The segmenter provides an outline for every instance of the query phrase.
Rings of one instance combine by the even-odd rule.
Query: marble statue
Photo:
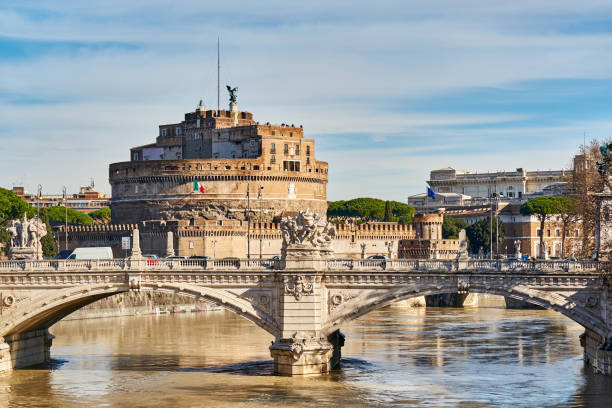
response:
[[[29,258],[42,259],[42,246],[40,240],[47,234],[46,225],[38,218],[28,220],[26,213],[23,220],[13,220],[10,227],[7,228],[7,231],[10,235],[10,242],[11,246],[9,254],[12,259],[20,259]]]
[[[294,217],[288,217],[281,222],[281,227],[283,241],[282,246],[283,253],[286,253],[287,248],[300,246],[300,249],[312,249],[322,251],[329,251],[331,246],[332,240],[336,235],[336,229],[334,225],[328,222],[325,217],[321,217],[307,210],[304,212],[300,212],[298,216]]]

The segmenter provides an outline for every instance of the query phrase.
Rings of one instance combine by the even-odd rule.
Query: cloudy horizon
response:
[[[328,200],[369,196],[406,202],[406,196],[423,192],[430,170],[449,166],[472,172],[524,169],[541,170],[566,168],[584,140],[610,138],[612,127],[610,94],[612,89],[612,4],[606,1],[515,1],[511,3],[468,0],[461,2],[450,1],[310,2],[306,4],[234,2],[231,7],[217,2],[185,1],[123,2],[112,0],[42,2],[25,0],[14,4],[0,0],[0,137],[3,147],[0,186],[24,185],[31,192],[41,183],[45,194],[59,193],[63,184],[73,192],[93,178],[98,189],[109,194],[108,164],[129,159],[129,147],[154,142],[159,124],[179,122],[202,98],[207,108],[216,108],[216,64],[217,36],[221,37],[221,107],[227,105],[226,83],[238,87],[239,108],[253,113],[256,121],[303,125],[306,137],[315,138],[316,159],[330,162]]]

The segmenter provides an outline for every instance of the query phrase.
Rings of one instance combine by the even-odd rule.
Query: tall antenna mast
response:
[[[219,48],[220,50],[219,41],[220,43],[218,35],[218,50],[217,56],[218,56],[217,85],[217,116],[221,115],[220,114],[220,65]]]

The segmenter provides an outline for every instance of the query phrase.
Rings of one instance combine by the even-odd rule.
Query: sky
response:
[[[612,125],[612,3],[607,0],[523,0],[333,1],[282,2],[121,0],[0,1],[0,187],[23,185],[32,193],[40,183],[45,194],[60,193],[63,185],[74,192],[94,179],[97,190],[109,193],[108,163],[129,160],[129,147],[154,142],[159,124],[179,122],[202,98],[206,107],[216,109],[217,37],[221,40],[221,104],[227,105],[226,83],[238,87],[238,108],[254,113],[255,121],[303,125],[306,137],[315,138],[316,159],[329,162],[328,200],[368,197],[406,201],[408,195],[424,192],[430,170],[449,166],[473,172],[524,169],[539,170],[568,168],[584,140],[610,138]]]

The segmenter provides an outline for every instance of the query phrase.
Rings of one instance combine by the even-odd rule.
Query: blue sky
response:
[[[408,195],[423,192],[430,169],[450,166],[470,171],[493,171],[521,167],[534,170],[567,168],[583,140],[610,138],[612,133],[612,2],[599,0],[513,1],[363,1],[246,2],[164,1],[0,1],[0,138],[2,149],[0,186],[25,185],[31,192],[39,182],[46,193],[60,192],[63,184],[73,191],[93,177],[99,189],[108,193],[108,163],[128,160],[129,147],[153,141],[159,123],[176,123],[202,99],[208,107],[216,107],[216,41],[219,34],[222,42],[222,83],[239,87],[238,104],[262,122],[303,124],[307,136],[315,138],[317,159],[330,162],[329,200],[368,196],[405,201]]]

